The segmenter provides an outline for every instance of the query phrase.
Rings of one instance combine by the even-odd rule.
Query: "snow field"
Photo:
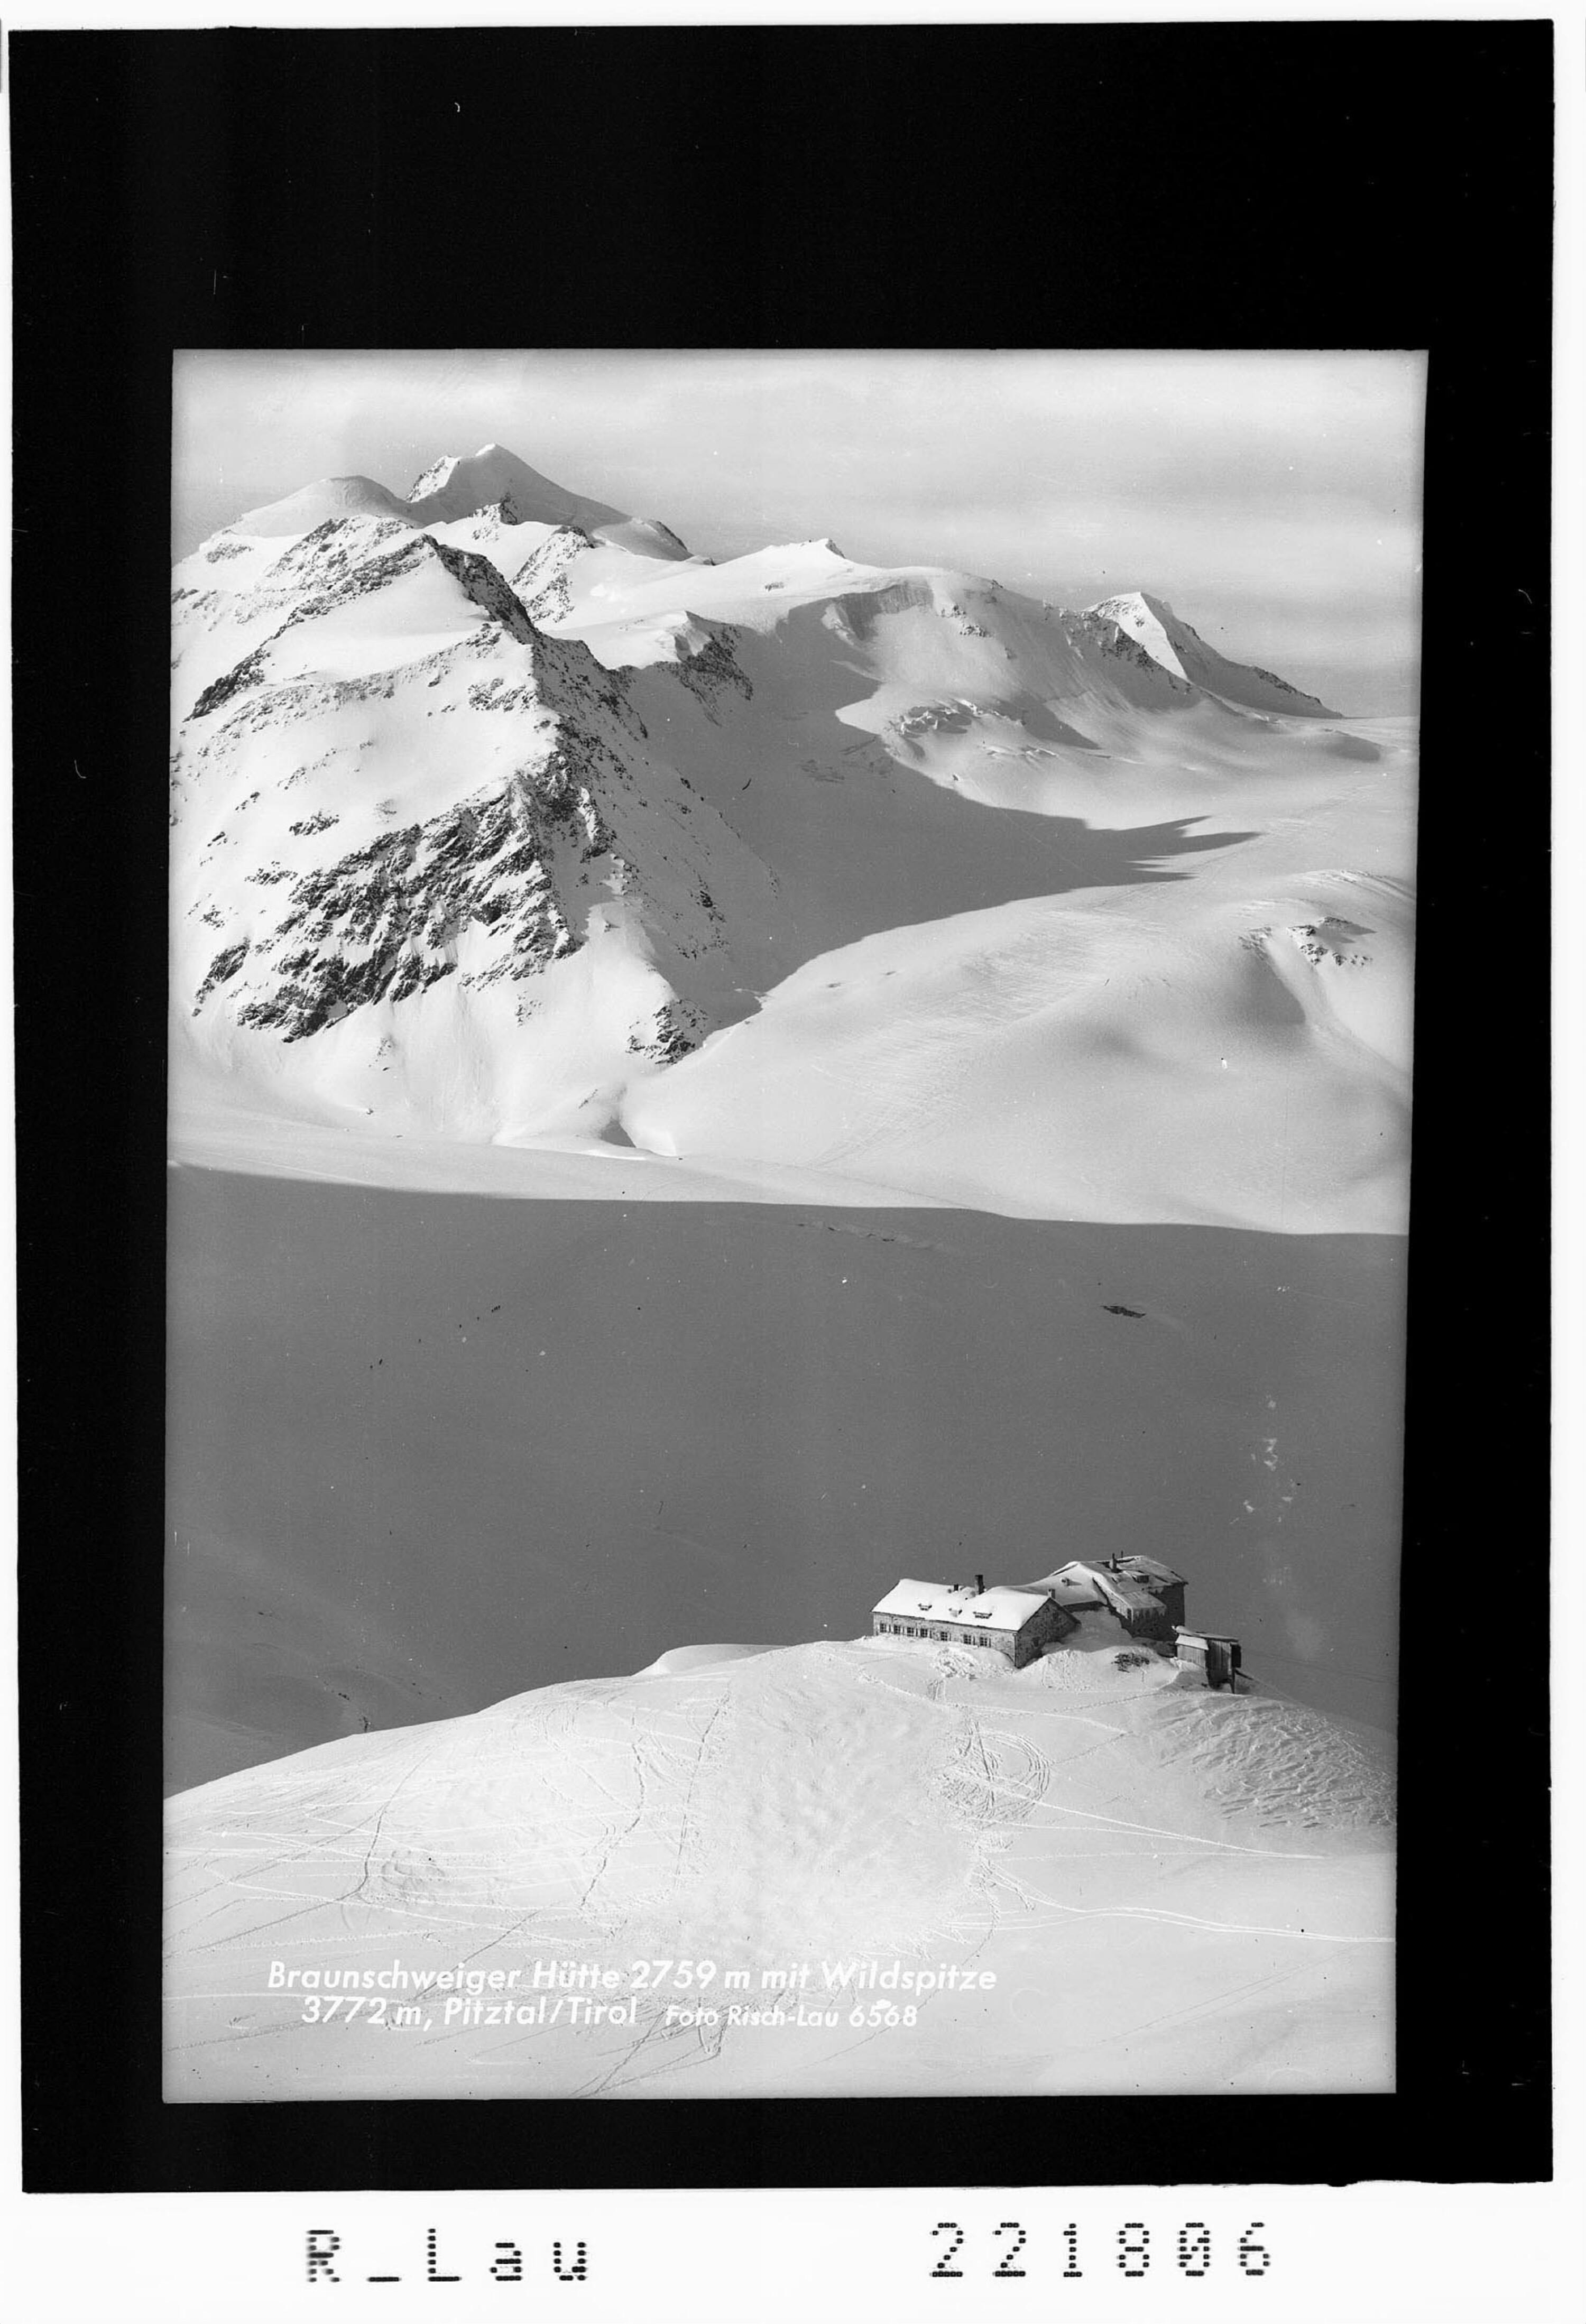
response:
[[[1390,2079],[1391,1864],[1382,1755],[1295,1705],[1186,1691],[1168,1664],[1120,1672],[1109,1652],[1060,1652],[1024,1673],[991,1672],[969,1650],[865,1641],[754,1652],[684,1650],[684,1667],[544,1690],[466,1719],[326,1746],[180,1795],[169,1808],[168,2097],[753,2094],[1388,2088]],[[270,1962],[346,1969],[392,1960],[492,1970],[553,1958],[619,1968],[632,2024],[448,2024],[331,2034],[269,1989]],[[626,1974],[634,1960],[704,1960],[751,1969],[757,2004],[762,1969],[853,1958],[992,1971],[991,1989],[927,1995],[913,2027],[759,2025],[684,2022]]]

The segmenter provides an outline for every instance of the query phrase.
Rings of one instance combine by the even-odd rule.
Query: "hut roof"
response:
[[[1052,1597],[1061,1604],[1099,1605],[1103,1602],[1092,1567],[1076,1561],[1031,1582],[1019,1586],[1027,1591]]]
[[[1187,1578],[1160,1561],[1145,1555],[1131,1554],[1120,1557],[1118,1563],[1124,1572],[1149,1582],[1154,1581],[1172,1585],[1185,1585]]]
[[[873,1612],[907,1619],[944,1621],[991,1630],[1018,1631],[1047,1603],[1046,1594],[995,1585],[981,1594],[951,1583],[923,1582],[904,1578],[874,1606]]]
[[[1161,1601],[1148,1590],[1120,1576],[1111,1576],[1100,1585],[1116,1612],[1135,1614],[1147,1613],[1161,1617]]]
[[[1105,1603],[1117,1611],[1160,1613],[1160,1601],[1149,1589],[1130,1576],[1127,1560],[1115,1571],[1101,1561],[1075,1560],[1056,1570],[1038,1585],[1061,1604]]]

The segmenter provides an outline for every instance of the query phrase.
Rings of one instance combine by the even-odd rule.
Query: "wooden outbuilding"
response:
[[[1016,1668],[1024,1666],[1076,1627],[1074,1619],[1046,1592],[996,1586],[986,1590],[981,1575],[971,1584],[901,1580],[872,1609],[872,1635],[957,1645],[1001,1653]]]
[[[1203,1675],[1209,1689],[1216,1689],[1224,1685],[1236,1693],[1241,1663],[1240,1640],[1225,1635],[1194,1632],[1180,1628],[1176,1635],[1176,1660],[1184,1666]]]

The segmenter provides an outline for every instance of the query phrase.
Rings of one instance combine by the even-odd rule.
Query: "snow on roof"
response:
[[[1104,1602],[1118,1611],[1159,1612],[1160,1600],[1148,1586],[1131,1577],[1134,1572],[1147,1569],[1176,1582],[1182,1578],[1149,1560],[1125,1557],[1117,1571],[1102,1561],[1072,1560],[1033,1586],[1063,1605]]]
[[[949,1583],[925,1582],[904,1578],[874,1606],[873,1612],[904,1618],[945,1621],[998,1630],[1019,1630],[1047,1603],[1045,1593],[995,1586],[977,1595],[973,1589]]]
[[[1125,1572],[1139,1576],[1144,1576],[1175,1584],[1183,1584],[1187,1578],[1160,1561],[1142,1554],[1130,1554],[1123,1556],[1119,1561],[1121,1568]]]
[[[1102,1603],[1102,1593],[1091,1568],[1075,1563],[1059,1569],[1037,1581],[1023,1587],[1051,1597],[1061,1603]]]
[[[1148,1589],[1153,1582],[1183,1585],[1187,1578],[1161,1562],[1142,1554],[1129,1554],[1120,1556],[1115,1564],[1104,1560],[1072,1560],[1035,1586],[1045,1588],[1083,1586],[1087,1584],[1105,1590],[1143,1583]]]
[[[1103,1562],[1075,1561],[1073,1566],[1063,1570],[1088,1576],[1101,1594],[1116,1609],[1126,1607],[1135,1611],[1159,1610],[1159,1602],[1154,1595],[1122,1570],[1116,1570]]]
[[[1160,1601],[1148,1589],[1120,1573],[1104,1571],[1098,1577],[1099,1587],[1115,1607],[1127,1608],[1130,1611],[1161,1613]]]

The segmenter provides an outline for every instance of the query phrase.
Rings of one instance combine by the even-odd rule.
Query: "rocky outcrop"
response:
[[[401,542],[410,538],[409,528],[397,521],[363,516],[330,516],[288,548],[270,567],[266,586],[296,589],[335,582],[368,559],[373,550],[383,543]]]
[[[596,547],[593,537],[580,527],[565,524],[538,545],[513,576],[512,586],[531,621],[548,625],[567,618],[573,608],[567,570],[577,557]]]
[[[490,964],[469,973],[477,983],[528,975],[579,944],[558,902],[552,868],[558,827],[570,831],[582,848],[604,834],[587,794],[565,783],[549,797],[527,778],[506,791],[483,794],[429,821],[396,829],[294,882],[272,936],[254,949],[253,991],[238,1008],[239,1023],[278,1030],[289,1042],[307,1038],[365,1002],[403,999],[456,972],[458,938],[474,924],[498,938]]]
[[[194,720],[207,718],[246,688],[263,685],[265,678],[264,646],[261,645],[206,688],[194,704],[189,715]]]
[[[717,705],[724,690],[733,692],[745,701],[752,699],[754,687],[736,659],[735,647],[742,633],[729,624],[700,623],[709,632],[705,643],[692,652],[682,652],[675,667],[681,682],[700,703],[707,717],[715,720]]]
[[[659,1064],[672,1064],[695,1050],[703,1039],[705,1028],[699,1012],[676,999],[661,1006],[656,1012],[647,1031],[636,1029],[628,1041],[631,1053]]]
[[[846,642],[857,646],[865,644],[873,637],[876,622],[881,615],[935,605],[931,591],[926,582],[904,579],[871,591],[856,591],[836,595],[830,599],[825,620]]]
[[[1160,684],[1164,691],[1190,698],[1196,690],[1190,681],[1166,669],[1139,640],[1130,635],[1115,617],[1095,610],[1061,614],[1060,623],[1068,639],[1082,651],[1089,650],[1107,660],[1119,662]]]

